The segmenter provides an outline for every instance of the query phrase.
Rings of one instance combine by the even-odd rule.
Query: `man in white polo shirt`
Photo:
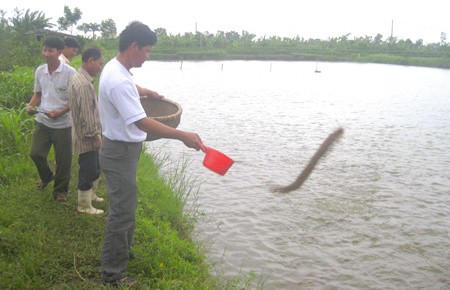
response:
[[[119,52],[117,56],[106,64],[101,75],[99,85],[99,113],[102,126],[103,142],[100,151],[100,165],[105,177],[107,190],[109,198],[109,208],[108,221],[105,233],[102,256],[103,280],[104,284],[132,286],[137,283],[126,274],[135,225],[135,219],[137,204],[137,189],[136,178],[138,162],[142,147],[142,143],[146,138],[148,132],[165,138],[181,140],[188,147],[201,151],[202,145],[200,137],[195,133],[174,129],[147,117],[141,104],[138,89],[129,70],[134,67],[140,67],[148,58],[151,51],[157,40],[154,32],[146,25],[140,22],[131,22],[121,33],[119,37]]]
[[[32,139],[31,151],[30,155],[35,164],[41,179],[37,183],[37,189],[42,190],[53,180],[55,180],[53,192],[54,199],[58,202],[65,202],[67,198],[71,172],[72,151],[71,142],[71,133],[72,119],[69,113],[70,109],[68,93],[68,84],[70,79],[75,72],[73,68],[61,62],[59,59],[65,44],[61,38],[54,36],[50,36],[45,40],[44,45],[43,54],[46,64],[42,65],[36,69],[34,87],[34,93],[27,107],[28,114],[36,114],[35,119],[35,128]],[[53,145],[56,163],[56,171],[54,174],[47,161],[49,152]]]

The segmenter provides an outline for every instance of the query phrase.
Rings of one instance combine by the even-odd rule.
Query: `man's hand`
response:
[[[157,92],[146,89],[148,91],[146,95],[148,97],[156,99],[160,99],[159,100],[164,98],[164,96],[163,96],[158,93]]]
[[[63,109],[59,110],[49,111],[51,112],[46,113],[47,116],[53,119],[56,119],[70,111],[70,105],[67,104]]]
[[[100,136],[97,136],[93,144],[94,148],[94,149],[98,151],[100,149],[102,142],[102,140]]]
[[[192,148],[198,151],[201,150],[203,151],[204,150],[204,146],[199,135],[197,133],[189,132],[184,131],[181,139],[180,139],[187,147]]]
[[[140,87],[141,86],[136,85],[138,92],[141,97],[147,97],[157,99],[162,99],[165,97],[158,93],[149,89]]]

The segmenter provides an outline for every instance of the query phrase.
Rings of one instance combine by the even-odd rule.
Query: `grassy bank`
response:
[[[381,54],[365,54],[357,53],[350,55],[340,55],[305,53],[291,53],[267,54],[261,53],[249,54],[222,51],[198,52],[175,52],[171,53],[159,52],[155,49],[157,51],[152,53],[150,60],[169,61],[179,61],[184,60],[201,61],[232,60],[248,60],[271,61],[314,61],[337,62],[373,63],[401,65],[438,68],[450,69],[450,58],[441,56],[425,57],[420,57],[400,56]]]
[[[101,266],[100,261],[103,236],[106,223],[106,215],[97,217],[76,213],[76,159],[74,162],[69,201],[64,204],[56,204],[51,197],[52,183],[43,192],[35,189],[36,174],[32,163],[24,158],[15,164],[22,168],[21,175],[16,177],[9,185],[2,184],[0,191],[1,202],[0,207],[0,289],[107,289],[101,282]],[[206,262],[205,250],[191,238],[195,213],[189,214],[183,211],[186,195],[193,191],[188,184],[179,181],[184,179],[176,176],[167,180],[158,175],[159,167],[150,155],[142,154],[138,173],[139,203],[134,248],[135,259],[130,262],[129,271],[139,282],[141,289],[245,289],[251,281],[247,278],[225,279],[212,275],[212,266]],[[99,191],[99,196],[106,196],[102,179]],[[96,207],[107,210],[106,204],[101,204]]]
[[[76,156],[73,161],[69,200],[63,204],[57,204],[52,198],[52,183],[42,191],[36,189],[35,182],[38,177],[34,165],[29,157],[30,144],[33,127],[33,118],[25,113],[25,96],[30,96],[30,85],[16,87],[18,83],[12,81],[7,87],[4,82],[0,89],[0,200],[0,289],[108,289],[101,282],[101,270],[100,257],[107,216],[92,216],[78,213],[76,209],[77,203],[76,186],[78,166]],[[139,281],[140,289],[248,289],[255,278],[251,273],[232,278],[224,278],[216,273],[216,268],[206,261],[206,251],[202,244],[195,241],[193,230],[198,213],[194,207],[186,208],[186,198],[196,193],[198,186],[186,177],[181,167],[169,176],[160,174],[160,168],[165,164],[154,156],[142,153],[138,173],[139,202],[137,214],[137,226],[133,250],[135,257],[129,264],[129,273]],[[33,69],[26,70],[20,69],[0,76],[4,79],[23,73],[22,79],[32,79]],[[100,196],[106,197],[103,178],[98,191]],[[51,151],[49,162],[54,167],[55,161]],[[105,203],[95,206],[107,210],[107,199]]]

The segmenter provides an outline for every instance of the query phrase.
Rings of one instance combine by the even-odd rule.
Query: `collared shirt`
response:
[[[104,136],[111,140],[130,142],[141,142],[146,139],[147,133],[139,129],[135,124],[135,122],[147,117],[140,101],[140,97],[130,72],[115,58],[107,63],[104,67],[101,74],[99,86],[99,109],[100,119],[102,126],[102,132]]]
[[[55,110],[61,110],[69,103],[68,92],[68,84],[72,76],[76,71],[71,67],[61,62],[57,69],[50,76],[47,64],[42,65],[36,69],[34,87],[34,92],[41,92],[41,100],[37,110],[44,112],[49,112]],[[65,113],[65,114],[55,119],[53,119],[44,114],[39,114],[35,115],[35,120],[40,123],[48,127],[56,129],[68,128],[68,127],[72,126],[72,121],[70,113]]]
[[[70,65],[70,61],[62,52],[59,57],[59,60],[63,63],[69,65]]]
[[[101,127],[98,110],[97,96],[96,93],[92,78],[86,70],[81,67],[73,76],[69,84],[69,94],[71,109],[71,113],[73,121],[72,131],[73,153],[76,155],[91,151],[95,151],[94,142],[97,138],[101,138]]]

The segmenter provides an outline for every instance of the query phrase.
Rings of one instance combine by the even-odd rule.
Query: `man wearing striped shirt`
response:
[[[101,126],[99,117],[96,91],[94,86],[93,79],[101,70],[103,66],[103,58],[99,49],[95,48],[88,48],[82,55],[82,65],[72,78],[69,85],[69,92],[72,118],[73,122],[72,131],[73,155],[79,155],[78,161],[79,165],[78,188],[78,211],[84,213],[96,215],[104,212],[103,210],[94,208],[91,201],[103,201],[103,198],[98,197],[95,192],[100,174],[99,157],[98,153],[102,142],[101,135]]]

